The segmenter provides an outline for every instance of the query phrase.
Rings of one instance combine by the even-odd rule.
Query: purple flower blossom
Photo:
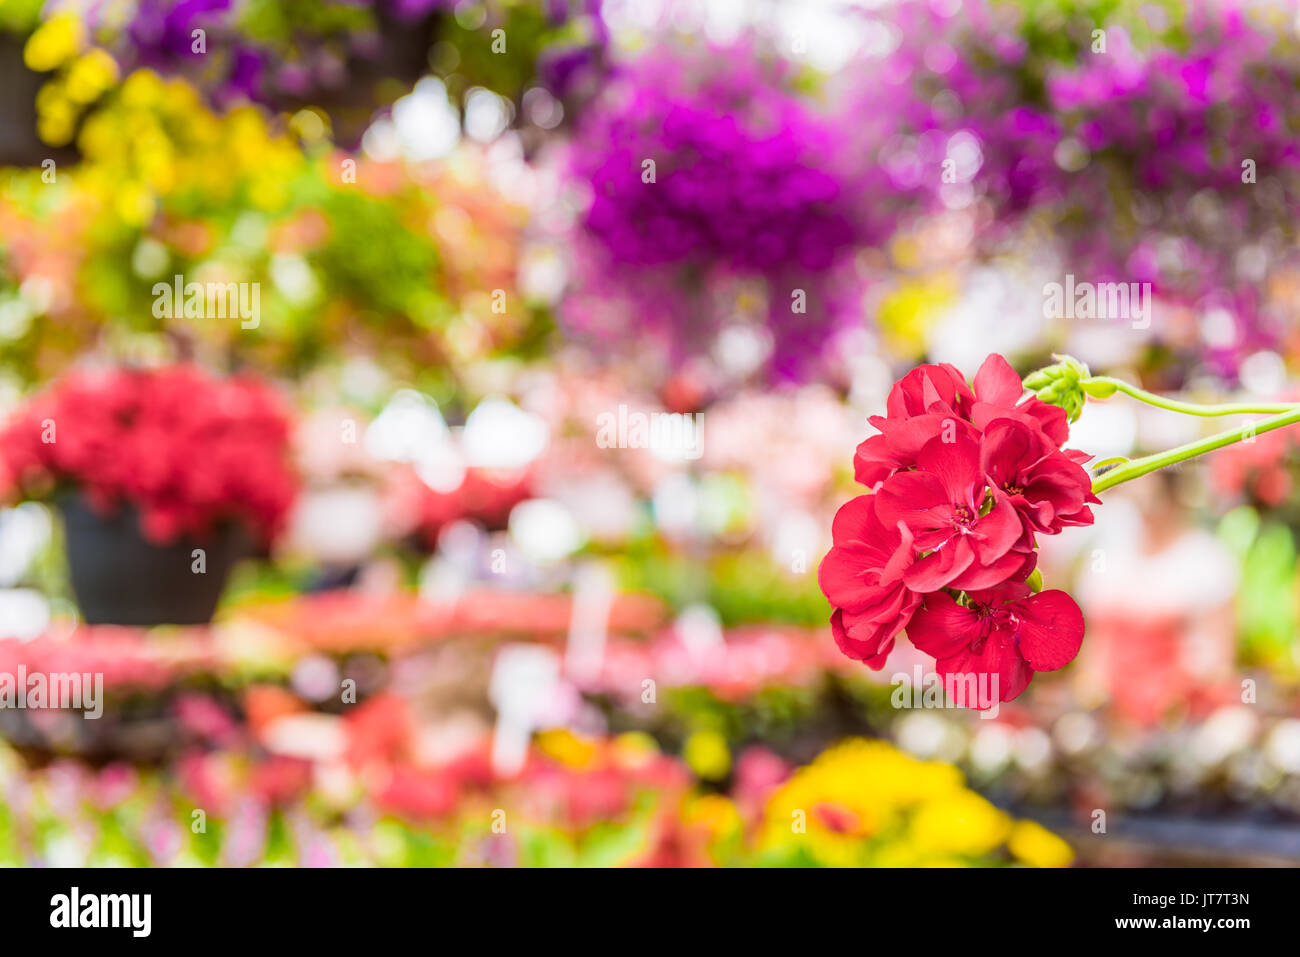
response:
[[[127,29],[127,34],[138,61],[142,65],[161,68],[174,66],[183,61],[201,58],[206,54],[193,51],[193,30],[198,29],[209,30],[226,19],[231,10],[231,0],[141,0]]]
[[[975,240],[978,250],[999,251],[1031,219],[1055,236],[1063,264],[1095,281],[1147,281],[1164,301],[1185,304],[1197,313],[1223,307],[1235,318],[1236,338],[1200,351],[1220,371],[1231,375],[1238,357],[1279,340],[1282,324],[1261,293],[1271,273],[1295,268],[1296,211],[1300,204],[1300,47],[1284,32],[1254,21],[1233,3],[1194,4],[1182,26],[1185,39],[1138,49],[1121,25],[1106,25],[1104,53],[1082,47],[1074,63],[1058,61],[1002,41],[1019,32],[1019,13],[1012,5],[966,2],[957,10],[914,0],[887,12],[901,42],[887,57],[859,71],[855,111],[873,122],[862,129],[864,156],[877,156],[901,190],[921,190],[912,209],[920,216],[940,207],[952,188],[937,173],[963,137],[978,143],[977,168],[963,170],[960,182],[983,207]]]
[[[571,152],[570,175],[590,191],[575,255],[578,278],[563,313],[571,328],[611,338],[629,333],[659,341],[673,354],[703,348],[722,323],[740,311],[725,290],[743,287],[766,300],[765,321],[775,342],[774,367],[779,374],[793,375],[819,352],[829,332],[850,313],[842,286],[854,248],[887,237],[890,226],[861,202],[863,181],[879,174],[852,175],[853,161],[843,129],[790,91],[780,66],[763,62],[753,47],[743,45],[685,56],[658,48],[628,66],[582,119]],[[791,304],[803,295],[807,309]]]

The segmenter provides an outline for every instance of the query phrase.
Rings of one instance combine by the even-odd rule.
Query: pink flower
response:
[[[1014,418],[1039,431],[1058,449],[1068,440],[1068,416],[1064,409],[1048,404],[1033,396],[1021,401],[1025,391],[1021,379],[1002,356],[992,353],[980,367],[975,379],[975,401],[971,409],[970,421],[979,429],[983,431],[994,418]]]
[[[877,515],[877,495],[863,495],[853,499],[840,508],[834,520],[832,530],[834,545],[819,567],[819,584],[837,610],[831,620],[837,644],[845,654],[879,670],[893,647],[895,636],[904,628],[920,602],[920,596],[903,584],[904,573],[913,561],[913,542],[905,526],[885,526]]]
[[[855,455],[855,476],[858,482],[872,489],[896,471],[912,467],[922,447],[937,436],[951,441],[958,435],[976,437],[994,418],[1012,418],[1041,433],[1057,450],[1068,439],[1068,420],[1064,410],[1047,404],[1032,396],[1022,401],[1024,389],[1020,379],[1002,356],[991,354],[976,375],[973,393],[955,368],[949,365],[920,365],[892,387],[887,402],[887,415],[871,417],[870,422],[880,433],[861,442]]]
[[[1058,534],[1063,527],[1090,525],[1094,519],[1088,503],[1098,504],[1100,500],[1091,492],[1091,481],[1086,471],[1069,454],[1058,451],[1042,433],[1019,420],[1000,418],[992,420],[984,431],[980,452],[980,467],[990,486],[1006,494],[1010,503],[1024,520],[1027,533]]]
[[[1026,564],[1027,554],[1013,549],[1022,536],[1023,527],[1006,492],[996,488],[989,491],[980,464],[980,444],[964,435],[949,443],[941,437],[933,439],[919,452],[916,470],[896,473],[880,487],[878,512],[882,523],[904,527],[919,556],[902,577],[908,587],[926,593],[941,588],[987,588],[1006,580]]]
[[[1027,686],[1036,672],[1060,669],[1076,657],[1084,635],[1083,615],[1075,602],[1063,591],[1049,590],[1037,594],[1025,583],[1005,583],[993,589],[968,592],[967,605],[960,604],[944,591],[925,596],[924,607],[914,614],[907,632],[914,646],[935,657],[937,671],[946,677],[989,676],[989,681],[975,681],[976,708],[986,709],[996,701],[1014,700]]]
[[[1067,412],[1026,394],[1020,379],[1001,355],[988,356],[970,387],[950,365],[920,365],[893,386],[887,401],[887,415],[870,420],[880,433],[861,443],[855,455],[855,477],[875,492],[853,499],[838,511],[832,528],[834,545],[820,566],[819,583],[833,607],[831,629],[840,651],[879,670],[904,628],[917,647],[937,657],[940,671],[979,677],[981,690],[970,699],[987,708],[995,696],[1010,701],[1028,685],[1034,671],[1063,667],[1077,652],[1084,628],[1075,602],[1058,590],[1035,595],[1027,581],[1038,563],[1035,536],[1094,521],[1090,505],[1098,503],[1083,465],[1091,456],[1060,448],[1068,438]]]
[[[893,385],[887,399],[886,407],[888,418],[903,419],[933,413],[945,413],[951,416],[965,416],[975,399],[963,375],[954,366],[945,363],[918,366]]]

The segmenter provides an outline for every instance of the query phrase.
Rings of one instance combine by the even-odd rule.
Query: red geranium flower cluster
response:
[[[879,670],[904,628],[915,646],[935,657],[943,676],[981,676],[980,691],[974,704],[981,708],[1017,697],[1037,671],[1060,669],[1076,656],[1083,634],[1083,614],[1064,591],[1035,592],[1027,582],[1036,567],[1036,536],[1094,521],[1089,504],[1098,503],[1083,465],[1090,456],[1060,448],[1069,437],[1066,411],[1033,397],[1025,398],[1021,380],[1001,355],[988,356],[971,387],[953,365],[921,365],[894,385],[887,400],[887,415],[870,419],[880,433],[862,442],[855,456],[855,478],[873,491],[845,503],[834,518],[833,547],[820,566],[820,585],[835,609],[831,627],[842,652]]]
[[[65,487],[81,492],[92,507],[107,514],[128,503],[138,509],[142,530],[151,541],[163,545],[187,534],[201,539],[220,521],[238,521],[261,540],[268,540],[280,529],[297,490],[289,448],[290,420],[274,390],[251,378],[216,379],[191,365],[154,369],[77,370],[27,403],[0,431],[0,492],[41,498]]]

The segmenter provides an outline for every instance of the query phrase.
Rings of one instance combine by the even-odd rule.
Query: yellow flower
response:
[[[597,748],[595,742],[579,737],[566,729],[559,728],[540,732],[536,737],[537,745],[542,752],[555,760],[572,767],[581,767],[589,765],[596,756]]]
[[[989,853],[999,847],[1007,837],[1010,820],[1005,814],[979,795],[970,791],[963,791],[923,804],[912,819],[910,832],[917,845],[929,851],[977,856]]]
[[[86,42],[86,28],[76,14],[67,12],[55,15],[34,31],[24,47],[24,62],[32,71],[40,73],[53,71],[79,53]]]
[[[877,322],[887,342],[896,353],[903,356],[918,357],[925,351],[930,327],[955,298],[951,282],[942,277],[923,281],[905,281],[884,298],[877,311]]]
[[[725,737],[716,731],[701,730],[690,735],[685,744],[683,751],[683,757],[689,767],[700,777],[707,780],[717,780],[726,776],[731,766],[731,757]]]
[[[138,184],[129,183],[123,184],[116,197],[116,206],[119,217],[126,223],[132,225],[143,225],[153,217],[156,207],[155,200],[148,190]]]
[[[804,842],[818,859],[836,866],[849,866],[862,852],[866,840],[898,827],[908,809],[933,796],[962,791],[962,776],[955,767],[935,762],[923,762],[907,756],[886,742],[852,739],[831,748],[800,770],[768,799],[760,846],[779,847]]]
[[[67,89],[67,94],[70,99],[81,104],[90,104],[117,81],[119,68],[113,58],[103,49],[95,48],[76,60],[68,70],[64,79]]]
[[[1029,820],[1021,820],[1014,825],[1008,843],[1008,848],[1017,859],[1030,866],[1048,868],[1067,867],[1073,860],[1073,849],[1062,839],[1037,823]]]
[[[37,122],[37,131],[41,140],[51,146],[63,146],[71,142],[75,133],[76,114],[68,105],[60,103],[40,113]]]
[[[165,90],[164,83],[157,73],[147,69],[142,69],[134,72],[127,78],[121,89],[121,103],[126,108],[139,108],[150,107],[163,101]]]
[[[829,749],[794,775],[768,799],[758,840],[759,850],[802,851],[823,866],[965,866],[1000,850],[1013,832],[1013,819],[966,786],[959,770],[948,764],[914,759],[883,741],[851,739]],[[1023,847],[1014,853],[1026,862],[1068,861],[1069,848],[1042,828],[1015,832]]]
[[[867,863],[866,856],[870,848],[870,844],[857,837],[813,827],[803,838],[812,856],[819,864],[829,867],[846,868],[862,866]]]
[[[923,849],[905,840],[897,840],[877,849],[872,860],[873,866],[883,868],[905,868],[934,867],[944,868],[969,867],[971,862],[956,855],[947,855]]]
[[[708,833],[711,840],[724,839],[740,833],[743,827],[743,819],[735,804],[726,796],[715,794],[700,796],[690,800],[683,811],[683,820],[686,824],[702,826]]]
[[[288,192],[283,180],[268,178],[258,178],[251,184],[249,196],[251,202],[255,207],[264,211],[273,211],[282,205],[288,199]]]

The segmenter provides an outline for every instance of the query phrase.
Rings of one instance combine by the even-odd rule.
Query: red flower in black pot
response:
[[[232,564],[268,544],[282,526],[297,488],[290,456],[290,419],[274,390],[252,378],[217,379],[190,365],[153,369],[78,370],[27,402],[0,432],[0,481],[13,495],[53,498],[64,516],[73,589],[89,623],[142,625],[203,623],[210,620]]]

